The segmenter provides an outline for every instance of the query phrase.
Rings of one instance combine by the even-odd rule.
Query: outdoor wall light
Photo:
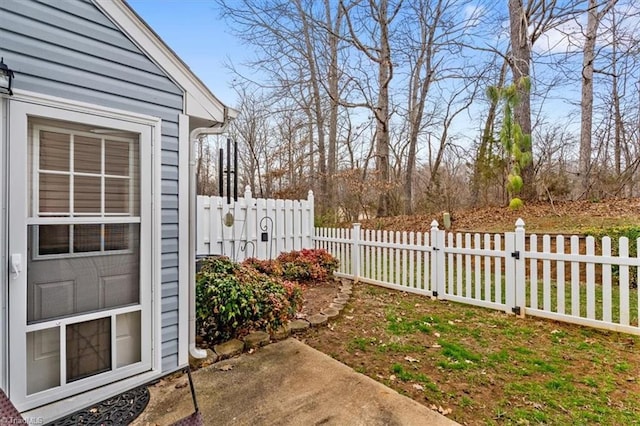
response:
[[[13,71],[3,62],[3,58],[0,58],[0,93],[5,93],[11,95],[9,96],[13,95],[12,88],[12,83],[14,76]]]

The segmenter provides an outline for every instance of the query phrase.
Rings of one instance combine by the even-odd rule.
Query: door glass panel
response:
[[[141,320],[140,311],[117,315],[116,318],[116,326],[117,330],[116,341],[116,365],[118,368],[141,361]]]
[[[99,215],[101,211],[101,177],[78,176],[74,176],[74,212],[79,213],[91,213]]]
[[[130,183],[129,179],[115,178],[105,178],[105,213],[119,213],[124,214],[129,213],[129,187]]]
[[[85,173],[100,174],[102,169],[101,143],[100,139],[76,135],[74,138],[74,171]]]
[[[107,371],[111,370],[111,317],[105,318],[68,325],[66,327],[66,381],[70,382]]]
[[[108,175],[129,176],[130,154],[130,142],[106,140],[105,153],[105,173]]]
[[[27,371],[29,372],[27,383],[27,394],[31,394],[58,386],[60,385],[60,329],[57,327],[27,333]]]
[[[129,236],[131,232],[136,233],[139,225],[133,224],[106,224],[104,233],[105,239],[105,251],[118,250],[124,250],[129,249]]]
[[[42,225],[37,228],[29,228],[34,230],[38,229],[38,255],[48,255],[69,253],[70,246],[69,245],[69,225]]]
[[[102,225],[98,224],[77,224],[73,226],[73,253],[93,252],[97,252],[101,251],[102,230]]]
[[[69,184],[69,176],[45,173],[40,173],[39,186],[39,211],[42,213],[63,213],[68,214],[70,209]]]
[[[107,224],[103,225],[78,224],[72,225],[74,237],[73,250],[81,249],[86,251],[67,256],[32,256],[36,249],[31,246],[39,241],[35,238],[29,238],[29,247],[27,283],[27,293],[28,297],[27,314],[28,323],[32,323],[139,303],[140,285],[139,286],[140,252],[139,248],[140,232],[139,224]],[[29,235],[34,235],[38,228],[48,228],[52,225],[29,225]],[[100,226],[104,226],[106,236],[104,248],[100,248],[101,233]],[[68,225],[53,225],[64,228]],[[87,251],[93,247],[97,251]],[[77,234],[79,241],[75,241]]]
[[[48,131],[42,131],[40,134],[40,155],[39,162],[41,170],[58,171],[69,171],[69,161],[70,135],[68,134],[57,133]]]

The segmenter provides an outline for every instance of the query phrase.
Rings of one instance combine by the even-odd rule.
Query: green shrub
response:
[[[196,277],[196,327],[208,343],[215,343],[243,335],[251,329],[266,329],[270,331],[276,329],[295,314],[302,304],[302,293],[299,285],[273,276],[266,275],[253,268],[235,263],[224,256],[203,260],[201,270]]]
[[[329,278],[337,269],[339,265],[339,261],[325,250],[321,249],[304,249],[300,251],[293,251],[280,254],[276,260],[281,266],[282,270],[282,274],[285,279],[294,280],[300,282],[319,281],[323,281]]]

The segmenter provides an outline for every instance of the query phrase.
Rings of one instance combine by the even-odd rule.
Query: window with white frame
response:
[[[104,134],[47,125],[34,125],[32,129],[33,135],[32,171],[33,175],[31,207],[33,218],[38,218],[41,223],[37,228],[34,257],[103,254],[129,250],[131,245],[131,233],[138,228],[134,225],[140,222],[139,203],[139,146],[136,138],[110,134]]]

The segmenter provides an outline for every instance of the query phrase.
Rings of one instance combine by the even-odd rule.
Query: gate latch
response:
[[[516,260],[520,260],[520,251],[515,251],[511,253],[511,257],[515,258]]]

